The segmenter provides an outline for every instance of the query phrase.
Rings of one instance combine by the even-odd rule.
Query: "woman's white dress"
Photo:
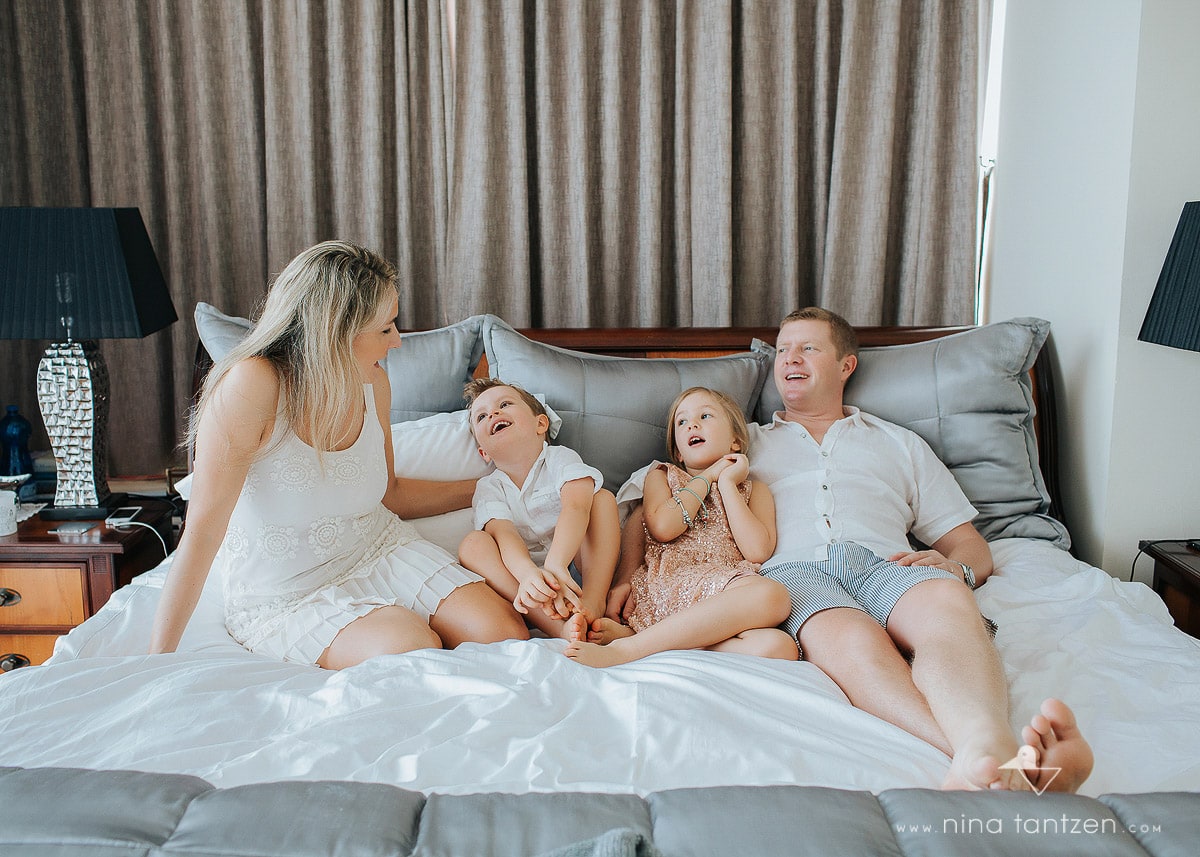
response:
[[[450,554],[421,538],[414,528],[381,505],[387,482],[383,435],[370,385],[365,385],[366,416],[358,440],[349,448],[319,455],[278,418],[266,453],[252,464],[213,567],[223,575],[227,629],[234,638],[252,651],[295,662],[315,663],[343,627],[380,607],[401,604],[428,621],[442,600],[459,586],[483,579],[458,565]]]

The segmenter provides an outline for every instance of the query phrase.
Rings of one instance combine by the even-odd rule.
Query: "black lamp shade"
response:
[[[72,317],[71,337],[81,340],[144,337],[178,320],[148,234],[137,208],[64,208],[0,207],[0,339],[62,340],[67,332],[60,319],[65,315]],[[55,279],[63,273],[74,275],[70,304],[62,305]]]
[[[1192,201],[1185,204],[1139,335],[1138,340],[1194,351],[1200,351],[1200,201]]]

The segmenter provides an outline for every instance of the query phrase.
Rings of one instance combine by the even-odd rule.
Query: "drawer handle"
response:
[[[0,588],[0,607],[5,607],[15,605],[21,601],[21,594],[15,590],[7,588]]]
[[[19,668],[29,666],[31,662],[26,656],[16,653],[11,653],[0,656],[0,672],[7,672]]]

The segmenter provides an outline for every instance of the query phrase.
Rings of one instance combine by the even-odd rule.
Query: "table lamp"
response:
[[[51,339],[37,371],[37,397],[56,462],[57,479],[54,504],[40,513],[47,519],[103,519],[114,500],[107,482],[108,370],[94,340],[112,338],[141,338],[178,320],[143,220],[137,208],[60,208],[0,207],[0,339]]]
[[[1200,351],[1200,200],[1185,203],[1138,338],[1142,341],[1193,351]]]

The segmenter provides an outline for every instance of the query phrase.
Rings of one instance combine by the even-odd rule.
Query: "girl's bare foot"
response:
[[[605,617],[601,617],[593,621],[587,635],[587,641],[601,645],[606,645],[617,639],[634,635],[632,628]]]
[[[573,641],[568,644],[564,652],[566,656],[580,663],[596,668],[615,666],[635,660],[638,656],[627,652],[618,639],[613,644],[605,645],[580,641]]]
[[[1059,699],[1049,698],[1042,703],[1040,711],[1022,731],[1022,739],[1037,752],[1039,758],[1038,767],[1028,774],[1035,791],[1077,792],[1090,774],[1094,764],[1094,757],[1090,746],[1079,731],[1073,711]]]

